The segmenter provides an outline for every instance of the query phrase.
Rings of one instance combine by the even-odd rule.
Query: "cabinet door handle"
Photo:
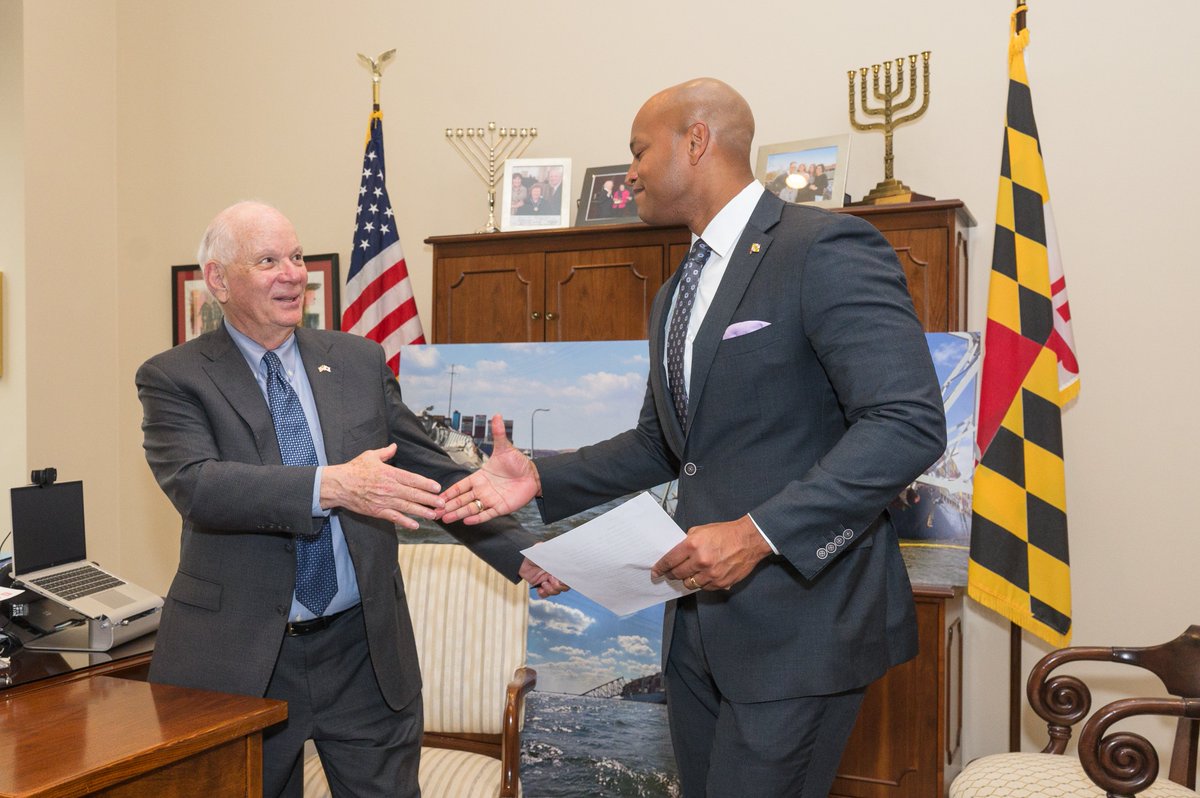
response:
[[[548,312],[546,315],[546,319],[549,321],[557,320],[558,316],[552,312]]]
[[[536,321],[537,320],[541,319],[541,315],[539,312],[535,311],[531,313],[531,319]]]

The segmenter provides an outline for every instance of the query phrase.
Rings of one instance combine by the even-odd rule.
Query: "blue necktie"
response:
[[[311,433],[299,399],[288,380],[279,357],[273,351],[267,351],[262,358],[268,369],[267,386],[268,401],[283,463],[290,466],[319,465]],[[300,535],[296,537],[296,598],[316,616],[321,616],[337,592],[338,587],[335,563],[333,555],[331,524],[327,516],[318,535]]]
[[[679,424],[686,431],[688,396],[684,376],[684,359],[687,331],[691,312],[695,299],[701,272],[713,250],[701,239],[697,239],[681,266],[675,306],[668,335],[666,354],[668,383]]]

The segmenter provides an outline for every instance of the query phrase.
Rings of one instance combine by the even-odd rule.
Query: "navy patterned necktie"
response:
[[[668,384],[678,420],[682,428],[686,431],[688,396],[684,376],[684,359],[687,331],[701,272],[713,250],[701,239],[697,239],[680,268],[681,275],[678,285],[675,305],[667,340],[666,356]]]
[[[286,466],[319,465],[311,433],[299,398],[290,385],[279,358],[273,351],[267,351],[262,358],[268,369],[267,386],[268,402],[273,420],[282,460]],[[296,537],[296,598],[316,616],[321,616],[337,592],[338,586],[332,546],[331,521],[326,517],[318,535],[300,535]]]

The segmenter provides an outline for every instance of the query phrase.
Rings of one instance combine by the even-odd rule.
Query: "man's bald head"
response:
[[[746,100],[728,84],[712,78],[698,78],[658,92],[643,104],[633,122],[630,144],[633,159],[626,180],[634,189],[639,215],[647,222],[661,224],[687,224],[697,235],[722,207],[754,179],[750,164],[750,148],[754,133],[753,115]]]
[[[201,267],[210,262],[228,264],[237,258],[242,241],[249,232],[267,222],[287,221],[282,212],[270,205],[256,200],[244,200],[231,205],[219,212],[206,229],[199,246],[198,261]]]
[[[750,106],[741,94],[724,82],[714,78],[703,77],[691,80],[668,88],[651,97],[644,105],[642,110],[660,114],[677,130],[682,132],[697,121],[707,125],[711,137],[720,157],[735,163],[744,163],[749,168],[751,145],[754,134],[754,120]]]

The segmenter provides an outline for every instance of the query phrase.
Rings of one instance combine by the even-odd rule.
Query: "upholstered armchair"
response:
[[[1032,669],[1026,688],[1031,708],[1048,723],[1049,742],[1041,753],[1006,753],[983,757],[970,763],[952,783],[949,798],[1124,798],[1135,795],[1146,798],[1196,798],[1197,734],[1200,723],[1200,626],[1192,626],[1174,641],[1148,648],[1077,647],[1061,649],[1047,655]],[[1081,680],[1069,675],[1052,675],[1061,665],[1084,660],[1121,663],[1140,667],[1155,674],[1172,697],[1132,698],[1113,701],[1090,716],[1091,692]],[[1159,715],[1179,718],[1167,778],[1159,778],[1159,758],[1149,741],[1136,733],[1109,730],[1115,723],[1137,715]],[[1082,721],[1077,757],[1064,755],[1074,726]]]
[[[511,584],[463,546],[454,544],[401,544],[398,556],[415,633],[424,686],[423,695],[425,726],[419,776],[423,798],[512,798],[519,795],[520,731],[523,721],[525,696],[536,684],[536,671],[525,666],[529,592],[527,584]],[[305,798],[330,795],[316,754],[305,761]]]

